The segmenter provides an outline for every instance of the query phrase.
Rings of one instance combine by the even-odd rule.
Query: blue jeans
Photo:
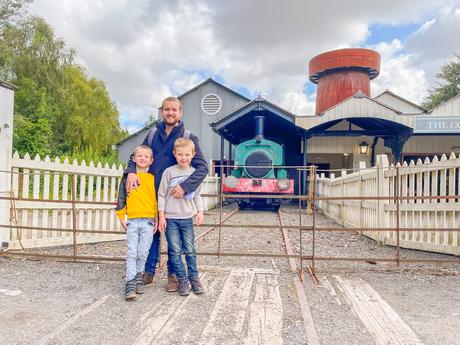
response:
[[[154,234],[152,243],[150,247],[147,259],[145,265],[145,272],[154,275],[156,271],[156,266],[157,266],[160,254],[161,245],[160,244],[160,238],[161,236],[159,231],[158,231]],[[168,273],[169,275],[176,274],[173,272],[175,272],[171,264],[171,262],[168,257],[167,265]]]
[[[152,242],[153,236],[154,221],[150,218],[132,218],[127,220],[127,234],[126,241],[127,245],[126,268],[126,282],[134,279],[137,273],[141,273],[144,271],[145,261],[146,261],[148,252]]]
[[[187,219],[166,219],[167,224],[166,231],[166,236],[168,244],[168,256],[178,279],[183,279],[188,277],[191,280],[197,277],[198,275],[196,260],[196,253],[194,245],[194,236],[193,221],[192,217]],[[184,253],[187,264],[188,274],[186,273],[181,254]]]

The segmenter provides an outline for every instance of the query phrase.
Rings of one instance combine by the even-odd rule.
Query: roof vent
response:
[[[201,107],[204,113],[208,115],[214,115],[218,113],[221,110],[222,104],[221,98],[218,95],[214,94],[209,94],[204,97],[203,98],[201,102]]]
[[[354,96],[354,98],[364,98],[365,96],[365,95],[360,89]]]

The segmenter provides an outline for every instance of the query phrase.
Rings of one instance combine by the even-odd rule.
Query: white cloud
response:
[[[33,12],[43,17],[55,28],[56,34],[77,50],[77,62],[87,68],[90,74],[105,81],[122,114],[122,124],[138,122],[140,126],[166,95],[181,93],[200,82],[206,74],[220,75],[229,87],[246,86],[254,97],[259,94],[289,110],[299,114],[314,113],[314,95],[304,95],[304,85],[308,79],[308,61],[317,54],[328,50],[362,45],[368,36],[370,23],[398,25],[417,22],[425,18],[427,23],[406,42],[384,42],[374,47],[383,55],[381,76],[372,83],[375,90],[388,88],[414,101],[419,101],[431,81],[430,76],[451,56],[454,48],[460,48],[455,36],[458,29],[459,1],[441,0],[394,0],[370,3],[362,0],[316,2],[299,0],[282,3],[276,0],[189,1],[183,0],[168,1],[152,0],[100,0],[72,1],[34,0]]]
[[[420,103],[426,95],[428,85],[426,80],[424,71],[416,68],[413,64],[413,56],[402,52],[403,46],[399,40],[394,40],[390,43],[380,43],[375,48],[381,55],[382,60],[381,65],[381,72],[379,77],[372,83],[373,87],[373,94],[376,95],[388,89],[401,96],[415,103]]]

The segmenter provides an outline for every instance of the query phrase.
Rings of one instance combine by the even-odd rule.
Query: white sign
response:
[[[417,116],[415,120],[414,133],[430,133],[434,134],[441,133],[447,134],[448,133],[460,133],[460,117],[448,117],[426,116]]]

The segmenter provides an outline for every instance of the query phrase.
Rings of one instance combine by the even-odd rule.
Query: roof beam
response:
[[[337,131],[307,131],[307,136],[319,136],[324,137],[328,136],[333,137],[337,137],[341,136],[346,137],[369,136],[375,136],[394,135],[395,133],[394,131],[386,130],[341,130]]]

